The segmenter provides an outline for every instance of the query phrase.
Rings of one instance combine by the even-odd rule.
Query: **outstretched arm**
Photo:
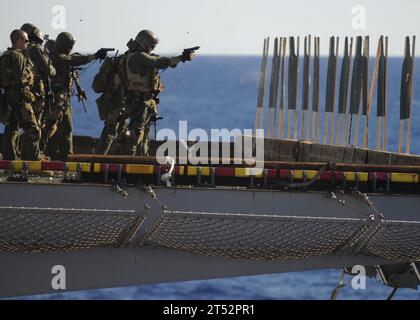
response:
[[[146,52],[142,52],[134,55],[129,61],[130,69],[134,71],[139,71],[139,69],[144,67],[149,68],[166,69],[170,67],[174,68],[181,62],[186,61],[184,56],[180,55],[181,56],[169,57],[162,57],[145,53]],[[188,60],[192,60],[193,55],[190,56]]]

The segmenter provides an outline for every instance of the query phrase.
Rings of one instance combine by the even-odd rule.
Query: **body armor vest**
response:
[[[124,75],[125,81],[125,89],[129,91],[135,91],[143,93],[159,93],[163,90],[163,86],[160,80],[158,69],[154,68],[144,68],[144,74],[134,73],[130,70],[129,63],[130,59],[137,53],[132,53],[127,55],[123,61],[123,65],[125,73]]]

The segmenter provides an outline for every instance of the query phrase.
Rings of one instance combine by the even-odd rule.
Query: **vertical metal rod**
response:
[[[295,41],[294,37],[289,37],[289,48],[288,71],[288,96],[287,94],[288,100],[287,125],[287,140],[292,138],[291,132],[292,122],[292,117],[291,113],[294,107],[296,109],[296,92],[297,88],[296,79],[295,72],[296,74],[296,62],[295,45]]]
[[[266,83],[268,68],[268,63],[269,49],[270,39],[271,38],[267,37],[267,43],[265,55],[264,77],[264,83],[263,98],[263,102],[261,106],[260,122],[259,127],[261,129],[265,128],[264,127],[264,100],[266,88]]]
[[[333,94],[334,98],[333,101],[333,110],[331,114],[332,119],[331,122],[330,140],[330,144],[334,145],[334,141],[335,121],[335,104],[336,98],[335,100],[336,94],[336,88],[337,68],[338,64],[339,46],[339,37],[337,37],[336,40],[335,66],[334,71],[334,85]]]
[[[297,40],[297,53],[296,51],[297,59],[297,73],[296,80],[297,86],[296,91],[298,94],[299,75],[299,69],[300,51],[300,38],[298,35]],[[296,99],[296,106],[294,112],[294,140],[297,140],[298,124],[298,117],[297,100],[297,96]]]
[[[318,139],[319,136],[318,131],[318,127],[319,121],[318,123],[319,107],[319,99],[320,77],[320,67],[319,44],[319,38],[315,36],[314,41],[314,51],[313,74],[313,79],[312,102],[312,129],[311,140],[315,142],[319,142]]]
[[[360,103],[361,99],[362,79],[363,64],[362,49],[363,39],[360,35],[357,38],[355,58],[353,69],[351,90],[350,109],[351,117],[350,121],[349,134],[349,144],[352,144],[354,146],[358,146],[358,141],[360,121]],[[354,132],[353,143],[351,143],[351,139],[353,124],[353,119],[356,122],[354,126],[355,128]],[[353,118],[356,114],[356,119]]]
[[[385,112],[383,128],[383,142],[382,146],[384,151],[387,151],[387,125],[388,105],[388,101],[387,90],[385,90],[385,106],[384,104]],[[385,80],[386,78],[385,85],[386,83],[385,89],[387,89],[388,63],[388,38],[386,35],[385,40],[385,59],[386,63],[385,68]]]
[[[398,152],[401,153],[403,152],[403,138],[404,128],[404,124],[405,120],[400,120],[399,137],[399,143]]]
[[[295,40],[292,36],[289,39],[290,42],[289,49],[288,87],[288,139],[293,138],[295,139],[296,137],[297,130],[295,121],[292,122],[292,116],[293,114],[296,121],[298,90],[299,54],[299,49],[296,52]],[[299,37],[298,38],[297,44],[299,48]],[[292,129],[294,123],[295,125],[292,132]]]
[[[414,73],[415,55],[415,46],[416,36],[413,36],[412,41],[412,51],[411,55],[412,59],[412,63],[410,79],[410,96],[409,98],[411,103],[413,95]],[[411,149],[411,137],[412,115],[410,114],[408,119],[407,130],[407,136],[406,153],[410,155]],[[410,107],[410,111],[411,113],[411,109]]]
[[[329,113],[325,111],[324,116],[324,129],[323,144],[327,144],[327,140],[329,125],[329,119],[328,115]]]
[[[362,147],[367,148],[369,121],[368,103],[369,95],[368,83],[369,81],[369,61],[370,57],[369,53],[370,45],[370,40],[369,36],[365,36],[364,42],[363,63],[362,89],[363,95],[363,112],[362,112],[364,120],[364,126],[362,136]]]
[[[384,114],[384,110],[385,108],[384,103],[385,103],[384,99],[386,83],[385,76],[385,68],[386,64],[384,52],[384,38],[382,35],[379,40],[378,46],[378,50],[381,50],[380,54],[378,74],[377,105],[377,112],[376,135],[376,150],[382,150],[381,143],[382,139],[381,135],[382,129],[382,125]]]
[[[278,42],[278,38],[275,38],[274,43],[274,47],[271,72],[270,86],[269,99],[268,111],[267,128],[267,134],[269,138],[273,138],[272,132],[273,126],[272,124],[273,112],[276,107],[277,94],[276,79],[277,70]]]
[[[349,111],[347,105],[348,107],[348,98],[347,96],[344,102],[345,102],[345,108],[343,125],[342,134],[342,139],[341,144],[343,147],[346,143],[346,136],[348,125],[348,117]],[[347,77],[347,90],[348,88],[349,81],[350,79],[350,75],[352,68],[353,47],[353,38],[350,39],[349,60],[349,69]]]
[[[339,113],[338,112],[337,124],[337,128],[336,133],[335,140],[334,144],[337,145],[341,144],[339,142],[339,135],[341,131],[341,127],[343,119],[343,115]]]
[[[382,117],[377,117],[376,130],[376,150],[381,150],[381,139],[382,121]]]
[[[306,91],[307,87],[305,83],[306,79],[305,71],[306,66],[307,48],[307,36],[305,36],[304,41],[304,54],[303,52],[304,58],[303,74],[302,81],[302,101],[301,120],[300,140],[305,140],[305,111],[306,113],[305,106],[305,99]]]
[[[406,136],[407,134],[406,141],[406,149],[405,153],[408,154],[410,154],[411,148],[411,137],[412,121],[411,117],[407,119],[407,127]]]
[[[310,67],[311,45],[311,35],[305,37],[304,50],[303,74],[302,83],[302,102],[301,125],[301,140],[309,140],[309,132],[308,127],[310,122],[308,118],[310,95],[310,86],[311,88],[310,79]]]
[[[401,85],[400,108],[400,127],[399,150],[400,154],[403,152],[404,134],[404,122],[408,121],[407,122],[407,126],[409,126],[409,119],[411,115],[411,90],[412,66],[413,63],[410,50],[410,39],[408,36],[405,38],[404,57],[402,69]],[[408,137],[408,127],[407,129],[407,133],[406,137]],[[406,140],[406,147],[408,143]]]
[[[328,115],[329,111],[329,101],[331,94],[331,83],[330,85],[331,79],[331,68],[332,64],[331,63],[334,53],[334,37],[330,37],[329,48],[328,67],[327,71],[326,90],[325,100],[324,119],[324,129],[323,140],[323,144],[327,144],[327,140],[329,129],[329,119]]]
[[[349,65],[349,55],[348,50],[349,48],[348,37],[345,37],[343,55],[341,66],[341,72],[339,82],[338,106],[337,112],[338,112],[337,128],[335,138],[335,144],[340,146],[340,133],[344,115],[346,111],[346,102],[348,94],[348,84],[347,79],[348,81]]]
[[[311,129],[311,139],[309,139],[313,142],[316,142],[316,120],[317,112],[316,112],[312,110],[312,114]]]
[[[338,44],[336,46],[336,40],[339,40],[334,37],[330,37],[329,51],[328,66],[326,86],[325,109],[325,113],[324,117],[325,121],[324,126],[324,144],[329,143],[333,143],[331,133],[333,133],[334,121],[335,98],[336,76],[337,59],[336,48]],[[329,135],[329,122],[330,114],[332,119],[331,129]],[[327,141],[330,137],[329,142]]]
[[[336,92],[337,76],[338,56],[338,52],[340,48],[340,39],[338,36],[336,42],[335,54],[335,58],[334,77],[334,88],[333,93],[334,97],[333,102],[334,100],[334,108],[332,113],[331,114],[331,123],[330,140],[330,144],[334,144],[334,140],[335,122],[335,102]]]
[[[266,54],[268,45],[268,41],[266,37],[264,40],[263,55],[261,65],[260,76],[260,80],[258,94],[257,108],[256,112],[255,125],[255,130],[260,129],[260,119],[261,119],[264,101],[265,87],[266,62]]]
[[[321,135],[320,133],[321,129],[321,118],[319,110],[318,109],[317,116],[317,127],[316,132],[317,138],[317,142],[320,143]],[[317,79],[318,85],[318,104],[319,102],[319,97],[320,79],[320,74],[321,70],[320,68],[320,64],[319,62],[318,81]],[[320,59],[320,37],[318,37],[318,59]]]
[[[377,53],[376,55],[374,69],[370,88],[369,95],[367,103],[366,110],[365,127],[363,137],[363,146],[364,148],[368,148],[368,139],[369,121],[371,110],[371,106],[373,102],[373,98],[375,89],[376,82],[378,77],[379,70],[378,70],[381,57],[383,54],[383,38],[382,35],[378,42]],[[378,89],[379,91],[379,86]]]
[[[278,101],[279,81],[280,70],[281,52],[281,47],[282,45],[281,38],[276,38],[277,40],[276,46],[277,50],[277,57],[275,61],[276,62],[275,79],[275,85],[274,106],[274,113],[272,131],[271,136],[274,140],[276,134],[277,120]]]
[[[358,147],[359,143],[359,136],[360,118],[360,114],[359,112],[356,116],[355,125],[355,133],[354,137],[353,144],[354,147]]]
[[[310,102],[311,86],[311,78],[310,74],[311,66],[312,46],[312,37],[310,34],[308,37],[308,74],[309,72],[308,79],[308,99],[307,118],[307,123],[305,124],[306,130],[306,140],[310,141],[310,122],[311,112],[310,105],[309,100]]]
[[[284,134],[284,121],[285,113],[284,115],[285,109],[285,99],[284,95],[285,91],[285,61],[286,57],[287,39],[288,38],[284,37],[282,39],[282,47],[281,68],[281,83],[280,104],[280,113],[279,128],[278,137],[279,139],[283,139],[285,135]]]

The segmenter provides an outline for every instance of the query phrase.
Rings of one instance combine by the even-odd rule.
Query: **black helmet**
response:
[[[28,35],[29,36],[33,33],[36,28],[36,26],[30,23],[25,23],[25,25],[24,23],[20,29],[26,32]]]
[[[68,50],[72,50],[76,41],[72,34],[71,34],[67,32],[61,32],[57,37],[56,42],[56,46],[61,49]]]
[[[154,47],[158,44],[159,40],[158,38],[152,31],[148,30],[143,30],[139,32],[135,40],[135,41],[141,48]]]

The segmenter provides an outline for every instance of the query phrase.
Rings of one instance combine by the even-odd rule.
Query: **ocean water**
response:
[[[167,89],[161,96],[160,114],[165,118],[159,124],[159,128],[170,128],[177,132],[178,121],[187,120],[189,129],[200,128],[207,130],[227,128],[252,129],[254,126],[261,57],[232,57],[198,56],[193,62],[181,65],[174,70],[170,69],[161,74]],[[339,270],[320,270],[318,271],[203,281],[112,289],[108,289],[30,297],[30,299],[213,299],[329,299],[331,292],[338,283]],[[90,66],[82,75],[82,83],[88,94],[88,113],[84,114],[82,106],[74,102],[74,134],[99,136],[102,128],[94,101],[97,96],[91,91],[91,82],[98,68],[97,63]],[[402,58],[389,58],[389,67],[388,71],[389,149],[393,151],[397,150],[399,118],[399,100]],[[391,293],[391,288],[384,287],[375,280],[369,280],[366,290],[354,290],[350,287],[344,288],[338,299],[384,299]],[[419,80],[415,84],[412,112],[413,116],[412,153],[420,153],[420,100]],[[327,60],[322,58],[320,109],[325,105],[325,73]],[[400,290],[394,299],[420,299],[420,293],[410,290]],[[373,146],[376,120],[370,127],[370,142]],[[420,77],[420,61],[416,61],[415,76]],[[372,115],[376,113],[376,105],[374,101]]]

